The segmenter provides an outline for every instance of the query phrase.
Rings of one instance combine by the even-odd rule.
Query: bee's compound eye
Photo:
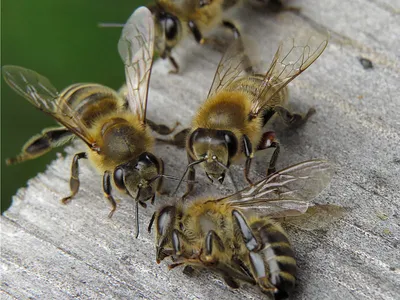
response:
[[[165,34],[167,39],[169,40],[173,40],[176,36],[178,32],[178,25],[176,17],[171,16],[167,16],[165,20]]]
[[[120,189],[124,190],[126,189],[124,181],[124,171],[121,167],[117,167],[114,171],[114,172],[113,176],[115,185]]]
[[[145,152],[141,154],[138,159],[138,166],[148,166],[152,165],[156,166],[157,170],[161,169],[160,168],[160,165],[158,159],[152,154],[148,152]]]
[[[236,153],[238,149],[238,142],[236,136],[232,133],[234,132],[226,131],[224,135],[225,143],[226,143],[230,158],[231,157],[233,157]]]

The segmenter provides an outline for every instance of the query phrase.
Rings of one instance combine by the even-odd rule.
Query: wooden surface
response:
[[[287,129],[279,119],[265,127],[276,131],[282,147],[278,168],[312,158],[327,158],[337,165],[336,174],[329,188],[315,201],[321,203],[329,202],[347,207],[349,212],[342,220],[323,231],[307,232],[292,228],[289,233],[298,258],[299,273],[297,287],[291,299],[400,299],[400,198],[399,194],[400,172],[400,126],[399,59],[400,39],[399,0],[368,0],[338,1],[300,0],[290,2],[301,8],[301,13],[285,12],[277,15],[245,8],[239,14],[243,23],[242,30],[257,41],[264,61],[268,64],[279,41],[287,36],[306,37],[318,32],[331,31],[330,44],[319,60],[289,85],[291,94],[290,102],[295,109],[303,112],[313,105],[318,111],[304,127],[295,130]],[[81,189],[76,199],[68,206],[61,205],[59,200],[69,193],[68,179],[72,155],[80,145],[66,148],[68,155],[53,162],[44,173],[30,180],[27,187],[19,190],[10,209],[1,217],[1,299],[68,299],[72,298],[179,299],[258,299],[265,297],[256,287],[247,285],[238,290],[230,290],[218,276],[202,271],[188,277],[178,269],[168,271],[165,263],[156,264],[152,236],[145,231],[154,207],[141,211],[140,218],[142,229],[140,237],[134,240],[134,208],[131,199],[122,198],[112,220],[107,218],[109,207],[101,191],[101,177],[85,162],[81,163]],[[168,75],[168,62],[156,61],[153,71],[148,114],[153,120],[171,125],[177,120],[186,126],[206,95],[221,54],[209,48],[196,45],[189,40],[177,55],[182,67],[181,75]],[[181,176],[186,160],[184,151],[158,144],[155,151],[166,162],[166,174]],[[203,174],[199,172],[197,194],[222,195],[233,191],[229,182],[223,187],[208,185]],[[269,153],[263,153],[256,160],[253,176],[262,176]],[[242,166],[234,166],[233,172],[243,188]],[[359,61],[360,56],[371,60],[374,68],[365,70]],[[157,200],[156,207],[172,202],[173,198],[163,197]],[[175,186],[176,182],[168,182],[169,191]]]

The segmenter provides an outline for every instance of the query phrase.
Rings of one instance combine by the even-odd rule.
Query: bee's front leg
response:
[[[204,38],[197,25],[194,21],[190,20],[188,23],[189,28],[193,35],[197,43],[202,44],[203,44],[207,41]]]
[[[252,181],[250,180],[249,175],[251,164],[254,153],[253,152],[253,148],[250,140],[245,134],[243,137],[243,151],[246,157],[246,161],[245,166],[244,173],[246,181],[251,185],[253,185]]]
[[[182,130],[173,136],[173,138],[169,140],[159,139],[155,139],[159,142],[171,145],[173,145],[179,148],[185,148],[186,144],[186,139],[188,134],[190,130],[190,128],[187,128]]]
[[[276,163],[279,155],[280,149],[280,145],[278,141],[276,141],[276,139],[275,132],[271,131],[269,131],[264,133],[259,144],[257,148],[257,150],[262,150],[270,148],[275,148],[270,160],[268,169],[267,174],[268,176],[276,171]]]
[[[111,193],[112,186],[111,185],[111,172],[109,171],[105,171],[103,177],[103,190],[105,195],[109,201],[112,206],[112,208],[108,216],[110,219],[112,216],[116,209],[116,202]]]

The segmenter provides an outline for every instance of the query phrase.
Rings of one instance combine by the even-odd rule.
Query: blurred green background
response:
[[[103,84],[116,89],[124,82],[124,71],[122,63],[117,51],[117,43],[121,32],[121,28],[100,28],[96,25],[100,22],[111,22],[124,23],[136,7],[148,3],[143,0],[120,0],[116,1],[108,0],[2,0],[1,21],[1,65],[12,64],[32,69],[47,77],[59,91],[73,83],[82,82],[94,82]],[[6,158],[18,154],[26,141],[32,136],[40,132],[44,127],[56,125],[52,119],[34,108],[30,103],[19,96],[8,87],[2,79],[1,84],[1,211],[6,210],[11,203],[12,197],[20,187],[25,187],[28,179],[45,170],[47,164],[55,158],[56,151],[63,151],[60,148],[40,158],[17,165],[7,167],[4,163]]]

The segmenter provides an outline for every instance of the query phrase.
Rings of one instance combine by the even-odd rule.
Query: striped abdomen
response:
[[[228,86],[227,90],[232,91],[243,91],[247,93],[252,97],[252,101],[258,101],[260,91],[264,83],[264,79],[265,75],[261,74],[254,74],[256,75],[246,76],[238,79],[233,82]],[[287,87],[282,88],[277,94],[270,98],[272,94],[274,94],[277,88],[273,86],[277,82],[272,79],[271,86],[268,93],[263,93],[265,94],[260,97],[264,97],[266,102],[267,108],[272,108],[277,105],[282,105],[287,102],[288,96],[288,91]]]
[[[251,224],[252,231],[257,235],[259,240],[263,245],[257,253],[262,253],[264,259],[266,270],[268,271],[270,284],[272,284],[278,290],[275,294],[275,299],[282,299],[288,297],[289,291],[293,289],[295,284],[296,266],[296,262],[293,251],[287,236],[283,228],[278,224],[270,219],[262,219]]]
[[[123,99],[112,89],[102,85],[89,83],[87,84],[75,84],[68,87],[61,92],[58,100],[59,106],[59,110],[68,114],[70,114],[71,110],[75,112],[75,114],[89,129],[97,119],[114,112],[122,109],[125,103]]]

